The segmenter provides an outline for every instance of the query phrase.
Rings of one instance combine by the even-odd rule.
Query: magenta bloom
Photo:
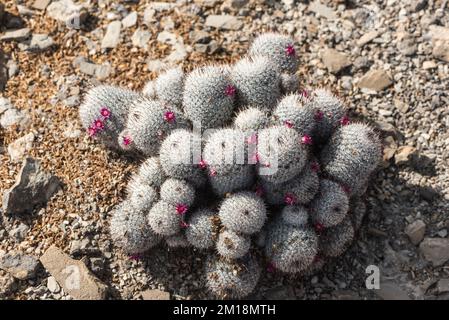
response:
[[[345,115],[340,121],[340,124],[344,126],[349,124],[350,122],[350,121],[349,117]]]
[[[202,159],[199,163],[198,165],[201,169],[205,169],[207,166],[207,165],[206,161]]]
[[[263,196],[264,192],[263,188],[261,186],[257,186],[255,192],[257,196]]]
[[[316,224],[315,222],[314,228],[317,233],[321,233],[324,229],[324,227],[321,223],[317,222]]]
[[[104,124],[102,120],[98,119],[94,121],[94,127],[98,130],[102,130],[104,128]]]
[[[123,139],[123,143],[125,146],[129,146],[131,144],[132,140],[130,137],[126,136],[124,136]]]
[[[311,166],[311,170],[315,172],[319,172],[320,170],[320,166],[318,162],[312,162]]]
[[[95,136],[95,135],[97,131],[95,127],[89,127],[87,130],[89,137],[91,137]]]
[[[259,155],[260,154],[256,153],[252,156],[252,159],[253,163],[259,163],[260,159]]]
[[[176,210],[177,214],[182,215],[184,215],[188,210],[188,206],[184,204],[177,204],[176,206]]]
[[[287,120],[285,122],[284,120],[284,125],[288,127],[288,128],[292,128],[293,127],[293,123]]]
[[[304,135],[301,140],[301,142],[302,144],[311,145],[313,144],[312,138],[308,135]]]
[[[296,53],[296,51],[293,45],[291,44],[290,44],[286,47],[285,51],[288,56],[294,56]]]
[[[185,228],[189,227],[189,223],[188,225],[185,221],[181,221],[180,224],[181,228]]]
[[[225,93],[226,95],[231,97],[235,95],[236,91],[236,88],[232,85],[227,85],[226,90],[225,88]]]
[[[304,98],[308,98],[310,95],[309,96],[309,91],[307,89],[303,89],[301,93],[301,94]]]
[[[296,198],[293,194],[289,193],[287,193],[284,198],[284,202],[288,205],[294,205],[296,202]]]
[[[318,110],[315,114],[314,118],[315,118],[316,121],[321,121],[323,119],[324,115],[324,113],[320,110]]]
[[[267,272],[272,273],[274,273],[276,269],[275,264],[273,262],[269,262],[267,266]]]
[[[249,144],[256,144],[258,140],[258,138],[257,134],[252,134],[252,135],[248,137],[247,142]]]
[[[164,117],[165,121],[169,122],[171,123],[175,121],[175,116],[174,112],[170,111],[166,111],[168,112],[165,112]]]
[[[111,113],[109,109],[107,108],[102,108],[100,111],[100,113],[104,119],[108,119],[110,117]]]
[[[213,177],[217,175],[217,171],[215,169],[211,168],[209,174],[209,175]]]
[[[351,193],[351,189],[347,186],[345,185],[341,185],[342,190],[347,194],[350,194]]]

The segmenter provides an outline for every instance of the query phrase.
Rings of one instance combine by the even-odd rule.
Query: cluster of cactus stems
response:
[[[340,99],[326,89],[300,90],[298,73],[299,58],[293,39],[281,34],[267,33],[255,39],[247,56],[231,66],[205,66],[186,74],[179,68],[166,70],[155,80],[149,82],[141,93],[110,86],[100,86],[89,91],[80,109],[80,117],[90,137],[108,146],[125,152],[140,153],[148,157],[130,179],[126,199],[113,210],[110,226],[111,236],[116,246],[133,257],[163,243],[170,248],[190,246],[209,255],[205,264],[205,283],[212,293],[221,298],[243,298],[254,290],[263,271],[308,275],[320,269],[328,262],[345,252],[361,225],[366,209],[363,198],[369,178],[376,169],[381,158],[381,145],[375,131],[366,124],[351,122]]]

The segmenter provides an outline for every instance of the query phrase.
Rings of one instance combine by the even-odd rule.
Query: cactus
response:
[[[159,235],[166,236],[171,236],[176,234],[181,231],[182,224],[184,217],[185,212],[178,212],[177,207],[174,205],[169,204],[161,200],[156,203],[151,209],[148,214],[148,222],[154,232]]]
[[[301,94],[294,93],[286,96],[283,98],[275,109],[273,115],[276,123],[280,125],[285,125],[298,131],[302,135],[306,135],[311,136],[315,127],[315,122],[316,112],[311,103]]]
[[[359,123],[356,123],[343,126],[336,131],[323,149],[320,155],[324,171],[332,177],[347,187],[352,191],[363,190],[363,185],[370,175],[377,167],[381,159],[381,145],[378,137],[372,128],[364,124]]]
[[[113,209],[110,225],[110,232],[113,243],[129,254],[138,254],[146,251],[152,247],[156,246],[160,241],[160,237],[155,234],[148,225],[145,216],[145,212],[134,207],[130,202],[124,201]]]
[[[266,33],[257,37],[252,44],[249,51],[251,55],[262,55],[267,57],[276,64],[281,71],[287,73],[294,73],[297,71],[299,63],[298,57],[294,45],[294,41],[288,36],[276,33]]]
[[[151,80],[147,82],[141,92],[142,92],[143,95],[151,99],[156,99],[156,94],[155,81]]]
[[[184,248],[189,247],[190,243],[187,241],[186,236],[183,232],[176,234],[165,238],[165,241],[168,247],[173,248]]]
[[[333,227],[326,229],[322,234],[320,238],[320,252],[324,255],[330,257],[337,257],[343,254],[349,246],[353,239],[354,235],[354,229],[351,221],[349,217],[346,217],[341,223]]]
[[[314,197],[318,191],[319,187],[319,179],[315,167],[317,163],[314,161],[308,163],[300,174],[294,178],[286,182],[280,184],[276,184],[261,180],[261,186],[267,203],[275,205],[285,204],[289,205],[296,204],[308,204]]]
[[[201,140],[200,136],[185,129],[179,129],[172,132],[163,142],[160,149],[160,160],[163,170],[168,176],[179,179],[184,179],[191,183],[196,187],[199,187],[205,184],[206,180],[206,176],[200,164],[201,146]]]
[[[254,133],[268,126],[269,122],[269,119],[267,114],[261,110],[256,108],[250,108],[242,109],[236,116],[234,122],[234,127],[242,131],[250,133]]]
[[[209,209],[200,209],[192,213],[188,222],[189,226],[185,231],[187,240],[190,244],[196,248],[201,249],[207,249],[213,247],[216,238],[216,234],[215,215],[213,211]]]
[[[167,177],[161,166],[160,162],[159,157],[151,157],[144,161],[140,166],[136,175],[140,181],[156,188],[159,188],[167,178]]]
[[[259,280],[262,269],[256,257],[249,254],[240,259],[232,261],[226,261],[219,259],[214,255],[210,255],[207,260],[205,265],[206,281],[206,285],[211,292],[216,296],[223,299],[230,298],[243,298],[249,295],[255,288]]]
[[[230,196],[223,201],[219,209],[219,216],[223,225],[230,230],[247,234],[252,234],[260,231],[266,220],[267,216],[267,212],[265,204],[262,199],[252,192],[239,192]]]
[[[141,97],[138,93],[125,89],[113,86],[106,85],[102,85],[93,88],[88,91],[83,102],[79,108],[79,115],[82,124],[90,136],[97,139],[109,147],[115,149],[119,150],[120,148],[117,142],[119,134],[125,126],[128,116],[130,107],[134,105],[135,101]]]
[[[196,125],[200,125],[202,130],[221,126],[231,119],[234,108],[235,92],[235,88],[230,79],[228,68],[217,66],[207,66],[192,71],[186,78],[185,83],[183,101],[184,111],[187,117]]]
[[[294,73],[295,74],[282,73],[281,76],[281,91],[283,95],[286,95],[294,93],[298,91],[299,91],[299,78],[298,74]]]
[[[229,230],[225,230],[219,234],[218,239],[216,246],[217,252],[223,257],[229,259],[237,259],[242,257],[247,254],[250,248],[251,242],[249,236],[237,233],[233,231]]]
[[[236,86],[238,103],[241,106],[255,107],[267,111],[272,110],[276,104],[281,94],[281,78],[280,73],[277,67],[272,61],[265,57],[259,56],[254,57],[248,57],[243,59],[236,63],[232,70],[231,77]]]
[[[167,70],[161,74],[159,76],[154,82],[154,87],[157,98],[164,104],[165,104],[179,108],[181,107],[183,99],[184,75],[183,69],[178,67]],[[149,89],[147,93],[152,93]]]
[[[146,155],[152,156],[156,154],[163,139],[174,129],[189,127],[181,111],[173,107],[165,107],[160,101],[152,100],[145,98],[140,98],[134,105],[130,113],[122,136],[129,140],[118,142],[127,146],[132,145],[130,146]]]
[[[137,208],[143,211],[148,211],[153,205],[153,204],[159,200],[159,195],[155,188],[147,184],[142,183],[141,179],[136,176],[130,180],[127,186],[127,190],[128,198],[133,207]]]
[[[193,205],[195,198],[195,190],[187,181],[170,178],[165,181],[161,186],[160,195],[162,200],[170,204],[177,206],[183,206],[189,207]]]
[[[303,228],[307,226],[309,222],[308,223],[309,216],[308,212],[306,208],[302,206],[285,206],[282,210],[280,216],[281,219],[284,224],[290,225],[296,227],[301,227]]]
[[[343,187],[337,183],[323,178],[320,182],[320,187],[318,195],[311,203],[312,219],[315,225],[319,228],[326,228],[335,226],[342,222],[345,217],[347,216],[349,207],[349,199]]]
[[[267,236],[265,251],[266,256],[274,267],[275,268],[283,272],[290,273],[295,273],[304,271],[312,264],[318,251],[318,238],[312,228],[300,228],[284,223],[281,221],[275,221],[269,226]]]
[[[270,182],[278,184],[292,179],[302,171],[308,159],[309,155],[308,141],[306,141],[293,129],[283,126],[275,126],[260,131],[258,138],[258,165],[257,169],[260,179]]]

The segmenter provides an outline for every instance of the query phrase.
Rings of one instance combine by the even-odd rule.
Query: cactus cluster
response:
[[[129,254],[141,253],[161,243],[169,248],[190,246],[207,254],[205,273],[206,287],[219,298],[243,298],[254,290],[263,271],[308,275],[320,269],[329,261],[341,255],[348,247],[361,225],[366,208],[363,198],[371,174],[375,171],[381,156],[381,145],[375,131],[366,124],[349,122],[344,105],[340,99],[325,89],[308,90],[299,87],[298,58],[294,40],[285,35],[270,33],[255,38],[247,56],[230,66],[205,66],[185,74],[181,69],[170,69],[148,83],[140,93],[108,86],[95,87],[89,91],[79,111],[82,123],[93,138],[125,152],[139,153],[148,157],[129,181],[126,199],[113,209],[110,230],[115,245]]]

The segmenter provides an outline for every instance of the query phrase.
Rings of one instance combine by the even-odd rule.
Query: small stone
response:
[[[444,293],[449,292],[449,279],[440,279],[437,284],[437,289],[439,294],[440,294]]]
[[[397,48],[402,54],[406,56],[410,56],[414,55],[417,51],[417,46],[414,39],[410,37],[408,37],[398,42]]]
[[[3,129],[8,129],[14,126],[17,126],[22,129],[25,129],[31,121],[27,113],[21,111],[17,109],[10,104],[8,99],[0,97],[0,127],[5,128]],[[5,103],[5,101],[8,101],[8,104]]]
[[[170,10],[176,5],[175,3],[165,2],[159,2],[155,1],[157,2],[151,2],[148,6],[148,8],[150,8],[156,11],[157,12],[169,11]]]
[[[351,65],[351,63],[348,58],[345,54],[341,53],[334,49],[328,49],[324,51],[322,55],[322,59],[324,64],[331,73],[338,73]]]
[[[154,9],[148,6],[147,6],[144,12],[144,14],[143,21],[145,25],[150,26],[155,20],[154,16],[156,12]]]
[[[449,260],[449,239],[445,238],[425,238],[421,243],[419,248],[425,259],[431,262],[435,268],[442,265]]]
[[[363,34],[364,35],[357,40],[357,45],[361,47],[367,44],[373,40],[378,37],[379,34],[378,31],[370,31],[370,32]]]
[[[32,8],[39,10],[45,10],[48,6],[52,0],[35,0],[32,6]]]
[[[97,66],[96,64],[87,62],[88,61],[83,61],[79,63],[79,68],[82,73],[92,76],[94,76],[96,72]]]
[[[166,69],[167,66],[168,65],[159,59],[151,60],[150,59],[146,61],[148,71],[158,73],[163,70]]]
[[[190,38],[193,44],[208,44],[211,40],[211,36],[207,32],[200,30],[195,30],[197,31],[192,31],[190,34]]]
[[[14,228],[9,231],[9,235],[15,242],[19,243],[23,241],[25,239],[28,232],[30,228],[26,225],[24,223],[20,223],[17,227]]]
[[[134,46],[142,48],[148,48],[148,44],[151,38],[151,33],[148,31],[140,29],[137,29],[134,33],[131,39]]]
[[[120,39],[121,27],[121,22],[119,21],[114,21],[108,24],[105,36],[104,36],[101,44],[101,48],[106,49],[112,49],[116,47],[119,43]]]
[[[169,292],[162,291],[157,289],[152,289],[154,290],[147,290],[141,293],[142,299],[145,300],[170,300],[170,296]]]
[[[216,6],[221,1],[217,0],[194,0],[194,3],[198,5],[199,6],[206,8],[212,8]]]
[[[381,70],[371,70],[362,77],[358,83],[359,88],[364,88],[375,91],[381,91],[392,85],[392,81],[390,77],[385,71]]]
[[[8,145],[8,153],[12,162],[17,162],[20,160],[22,160],[25,155],[31,150],[35,137],[34,133],[30,133],[16,140]]]
[[[398,99],[394,99],[394,104],[396,108],[399,111],[404,114],[408,111],[410,107],[409,104],[405,103],[402,101]]]
[[[426,224],[421,220],[417,220],[410,224],[406,227],[405,232],[409,238],[411,242],[415,245],[417,245],[423,240],[425,233],[426,228]]]
[[[222,10],[238,10],[242,8],[248,4],[249,0],[227,0],[223,3]]]
[[[15,76],[19,73],[19,67],[15,60],[10,59],[7,64],[8,70],[8,78],[11,78]]]
[[[126,17],[121,20],[123,28],[129,28],[135,26],[137,22],[138,16],[137,12],[133,11],[134,12],[129,13]]]
[[[80,99],[79,95],[74,95],[67,98],[63,101],[64,105],[68,107],[74,107],[79,105],[80,103]]]
[[[0,300],[3,299],[5,300],[9,298],[7,297],[12,294],[16,291],[18,286],[14,277],[7,273],[3,275],[0,274]]]
[[[56,293],[60,292],[60,287],[57,282],[55,278],[52,276],[51,276],[47,278],[47,287],[51,293]]]
[[[101,65],[96,65],[95,75],[98,80],[103,80],[109,78],[110,76],[114,71],[113,67],[108,63],[105,63]]]
[[[205,25],[205,26],[212,27],[217,29],[230,30],[240,30],[243,24],[237,17],[230,15],[210,15],[206,18]]]
[[[88,238],[86,238],[82,240],[75,240],[70,243],[70,254],[73,255],[82,254],[87,248],[90,242]]]
[[[49,16],[54,19],[65,23],[66,27],[73,29],[80,29],[82,25],[88,16],[88,13],[86,9],[83,4],[75,5],[72,0],[61,0],[59,1],[54,1],[48,6],[46,11]]]
[[[100,258],[91,258],[90,261],[90,268],[95,274],[99,275],[103,274],[104,268],[104,263],[105,263],[104,259]]]
[[[319,16],[321,17],[325,17],[326,19],[333,20],[337,18],[335,11],[331,8],[327,6],[322,4],[319,0],[316,0],[309,4],[309,10],[315,13]]]
[[[21,41],[25,40],[29,38],[31,34],[31,32],[29,28],[24,28],[20,29],[7,31],[1,36],[0,37],[0,41]]]
[[[183,44],[179,43],[178,43],[173,46],[173,50],[170,55],[165,58],[166,61],[170,63],[175,64],[180,62],[186,59],[187,55],[187,52]]]
[[[437,198],[439,194],[437,191],[430,187],[426,186],[421,188],[420,187],[419,193],[421,197],[425,200],[429,202],[431,202]]]
[[[49,36],[46,34],[33,34],[29,44],[26,44],[24,48],[25,51],[37,52],[41,52],[51,48],[55,43],[53,39]]]
[[[353,67],[354,71],[365,70],[369,68],[370,66],[370,61],[367,57],[363,56],[359,57],[358,57],[354,60]]]
[[[433,61],[424,61],[422,65],[422,68],[425,70],[433,69],[437,68],[437,64]]]
[[[46,251],[40,259],[41,262],[45,268],[55,279],[65,292],[72,296],[74,299],[81,300],[102,300],[106,298],[107,290],[107,286],[91,273],[83,262],[72,259],[58,248],[53,245]]]
[[[447,62],[449,62],[449,41],[436,41],[432,52],[433,56],[438,59]]]
[[[0,269],[4,270],[10,274],[15,278],[21,280],[26,280],[34,277],[39,266],[39,261],[35,257],[18,252],[11,253],[5,253],[0,256]]]
[[[4,214],[9,215],[19,214],[29,212],[33,210],[35,206],[45,203],[54,195],[61,185],[59,178],[43,171],[40,166],[40,161],[30,158],[26,158],[18,175],[15,184],[3,194],[3,208]]]
[[[386,300],[410,300],[410,299],[406,292],[402,289],[396,284],[392,282],[386,282],[382,283],[381,281],[380,286],[379,290],[374,290],[374,291],[381,299]]]
[[[157,39],[158,42],[174,45],[179,42],[175,34],[167,31],[163,31],[158,34]]]
[[[415,148],[411,146],[402,146],[400,147],[399,147],[395,156],[395,163],[396,165],[400,165],[407,164],[412,158],[412,156],[416,154],[416,148]]]

